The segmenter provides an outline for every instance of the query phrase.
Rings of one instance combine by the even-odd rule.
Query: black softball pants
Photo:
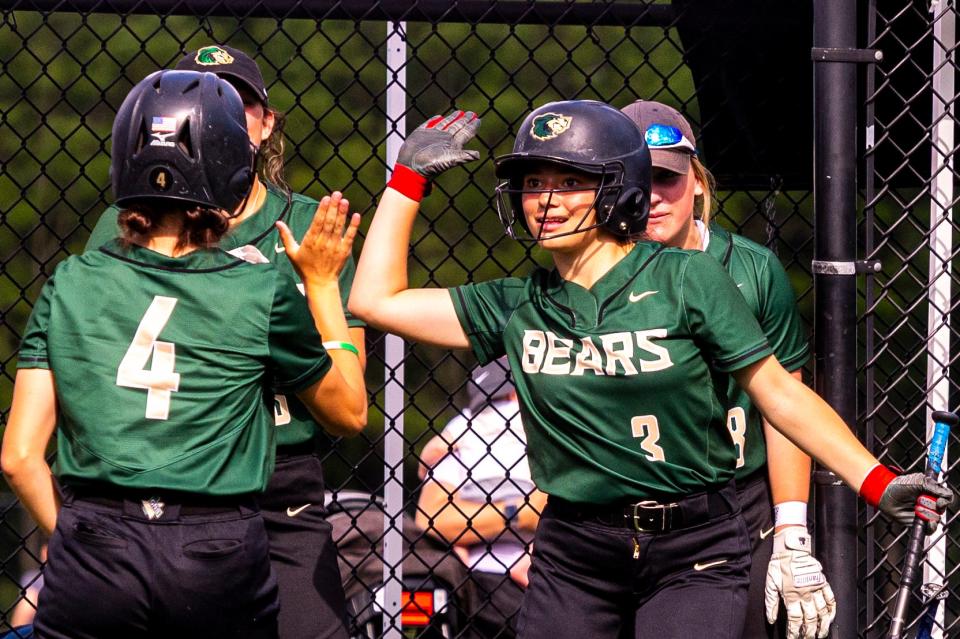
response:
[[[677,502],[680,516],[669,519],[697,524],[675,526],[664,520],[663,532],[638,532],[632,529],[622,506],[598,514],[597,506],[586,506],[581,514],[576,505],[550,498],[535,537],[530,582],[520,615],[519,634],[520,639],[616,639],[639,638],[664,639],[741,639],[750,568],[749,539],[733,483],[714,493],[687,496]],[[649,529],[654,517],[640,526]]]
[[[278,447],[275,470],[265,492],[258,497],[270,545],[270,560],[279,585],[280,594],[279,639],[348,639],[345,598],[331,526],[326,520],[322,468],[319,456],[312,451],[312,443],[307,445],[311,450]]]
[[[766,623],[765,604],[765,590],[766,575],[773,548],[773,531],[774,527],[771,495],[767,467],[763,467],[743,480],[737,482],[737,492],[750,537],[751,551],[751,570],[745,621],[742,639],[773,639],[786,637],[786,613],[781,610],[776,624]]]
[[[168,637],[206,639],[274,639],[277,635],[278,594],[268,555],[268,544],[263,522],[252,498],[240,498],[232,505],[204,505],[202,499],[186,504],[164,495],[151,502],[113,496],[75,496],[66,490],[55,531],[50,541],[44,588],[40,593],[35,628],[37,639],[159,639]]]

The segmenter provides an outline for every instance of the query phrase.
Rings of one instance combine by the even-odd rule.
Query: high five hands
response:
[[[475,136],[481,121],[475,112],[457,110],[445,116],[438,115],[431,118],[409,134],[400,149],[391,179],[387,186],[418,202],[429,192],[429,181],[441,173],[451,168],[479,158],[479,151],[462,149],[464,145]]]
[[[349,201],[339,192],[335,192],[322,198],[318,205],[312,223],[301,241],[297,242],[288,226],[282,220],[276,223],[288,258],[304,283],[319,284],[337,283],[340,272],[351,253],[353,244],[360,222],[360,215],[354,212],[348,221]]]

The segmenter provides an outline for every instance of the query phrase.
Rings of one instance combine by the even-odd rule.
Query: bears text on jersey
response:
[[[652,340],[667,338],[667,331],[664,327],[646,330],[614,332],[593,337],[563,338],[549,331],[524,329],[523,338],[522,368],[524,373],[554,375],[584,375],[587,371],[597,375],[624,375],[628,376],[664,370],[673,366],[669,351],[663,346],[657,344]],[[579,346],[575,352],[575,342]]]

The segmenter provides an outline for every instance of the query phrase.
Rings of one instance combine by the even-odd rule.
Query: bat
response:
[[[917,516],[912,526],[907,552],[904,558],[903,567],[888,639],[901,639],[910,596],[921,558],[925,536],[925,522]],[[936,425],[929,447],[925,472],[926,477],[935,479],[939,475],[951,427],[955,427],[960,423],[960,419],[955,413],[937,411],[932,416]]]
[[[916,639],[931,639],[934,624],[939,606],[939,602],[946,599],[949,593],[946,589],[945,585],[934,583],[926,583],[921,588],[921,593],[924,599],[924,605],[926,610],[918,626],[917,635]]]

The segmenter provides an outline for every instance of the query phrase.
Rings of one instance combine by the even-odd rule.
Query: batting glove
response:
[[[912,473],[892,478],[882,492],[877,507],[890,518],[908,526],[912,524],[915,516],[924,521],[927,534],[932,534],[937,528],[941,515],[952,502],[954,497],[953,492],[949,487],[939,484],[935,479],[926,477],[921,473]]]
[[[479,152],[462,148],[464,144],[474,137],[481,121],[473,111],[455,111],[445,117],[436,115],[409,134],[400,149],[391,179],[387,186],[393,188],[409,198],[420,201],[428,191],[430,179],[453,167],[479,158]]]
[[[773,542],[773,553],[769,562],[765,586],[765,604],[767,621],[771,624],[775,623],[779,612],[779,602],[782,597],[787,613],[787,639],[810,639],[827,637],[830,625],[835,617],[836,605],[834,594],[823,573],[821,563],[810,554],[811,540],[807,530],[802,527],[796,526],[787,528],[775,534]]]

